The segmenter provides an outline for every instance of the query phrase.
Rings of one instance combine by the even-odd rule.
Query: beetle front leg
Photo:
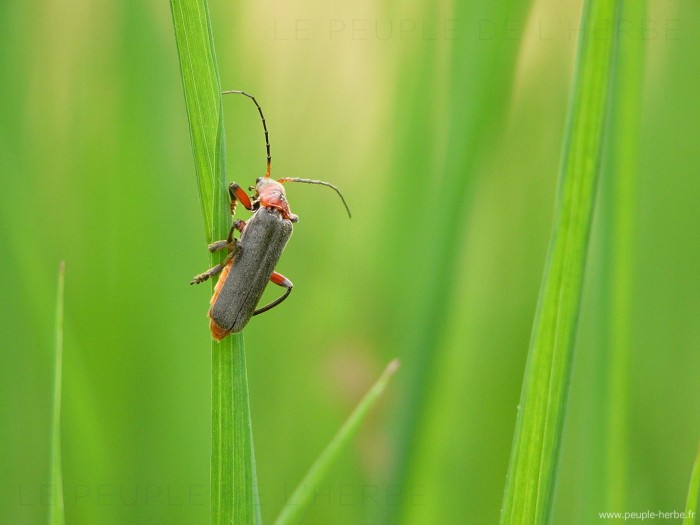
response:
[[[236,183],[234,182],[229,185],[230,204],[231,210],[231,215],[235,215],[236,203],[240,201],[246,209],[253,212],[255,208],[249,197],[241,187]]]
[[[194,277],[190,284],[199,284],[207,280],[212,276],[218,274],[233,258],[240,248],[237,239],[233,238],[231,242],[225,241],[219,241],[210,245],[210,251],[214,251],[222,248],[216,248],[215,250],[211,250],[211,247],[223,242],[226,243],[221,247],[229,246],[230,251],[221,263],[218,264],[206,271]]]
[[[270,278],[270,281],[279,286],[286,288],[285,293],[280,297],[262,308],[256,309],[253,315],[257,315],[267,311],[273,308],[281,303],[288,297],[291,292],[293,287],[293,283],[283,275],[277,272],[273,272]]]

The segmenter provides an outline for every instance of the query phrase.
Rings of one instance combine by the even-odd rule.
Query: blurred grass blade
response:
[[[328,471],[343,449],[350,441],[356,433],[361,423],[382,394],[388,383],[399,366],[399,361],[395,358],[387,366],[379,378],[365,395],[334,437],[314,463],[292,494],[276,521],[276,525],[286,525],[299,522],[303,513],[325,477]]]
[[[62,374],[63,334],[65,263],[61,262],[59,268],[57,301],[56,306],[54,387],[52,425],[51,477],[50,481],[51,493],[51,503],[49,521],[50,525],[62,525],[65,521],[62,473],[61,438],[61,406]]]
[[[621,33],[616,54],[611,105],[611,118],[609,143],[613,145],[606,152],[609,177],[605,177],[602,193],[603,213],[606,262],[606,276],[603,296],[606,303],[603,313],[608,328],[607,343],[606,393],[599,411],[607,416],[603,449],[605,453],[605,483],[596,482],[596,486],[604,493],[604,508],[626,508],[628,441],[627,422],[629,378],[629,354],[631,347],[631,317],[630,310],[633,285],[631,271],[635,263],[632,258],[639,149],[639,136],[642,102],[645,40]],[[638,0],[621,0],[621,20],[646,20],[646,2]]]
[[[391,208],[398,218],[415,214],[415,188],[430,186],[440,198],[441,206],[431,216],[429,227],[407,230],[402,220],[385,246],[396,260],[413,260],[416,268],[430,268],[410,284],[416,294],[404,305],[412,321],[403,341],[405,400],[396,418],[395,468],[389,485],[402,494],[423,482],[428,423],[435,409],[431,401],[443,382],[440,367],[449,352],[446,339],[455,305],[461,302],[455,283],[467,274],[459,265],[462,260],[459,248],[470,234],[470,215],[474,212],[475,192],[482,176],[481,166],[494,144],[499,143],[511,94],[519,42],[508,38],[485,39],[476,47],[462,38],[448,39],[440,45],[423,48],[415,55],[407,54],[398,79],[400,107],[393,132],[397,140]],[[525,20],[530,1],[499,0],[495,2],[454,2],[451,18],[458,20],[509,20],[517,33]],[[385,505],[383,521],[405,523],[416,510],[408,498],[402,498],[400,505]],[[419,2],[425,9],[425,26],[440,24],[441,15],[431,2]],[[417,251],[412,248],[416,236],[420,237],[423,248]],[[403,273],[394,286],[407,286]],[[446,502],[450,497],[443,491]]]
[[[683,525],[694,525],[698,507],[698,497],[700,490],[700,449],[699,447],[692,471],[688,492],[687,501],[685,511],[685,517],[683,521]]]
[[[587,0],[584,4],[581,34],[563,152],[554,224],[533,327],[510,460],[501,515],[501,524],[545,523],[550,516],[572,359],[592,217],[605,125],[607,104],[615,43],[618,2],[614,0]]]
[[[226,237],[230,223],[225,177],[223,123],[220,80],[216,64],[211,27],[207,5],[204,0],[171,0],[171,5],[200,198],[205,226],[207,242]],[[212,342],[212,443],[211,466],[211,501],[212,523],[220,524],[239,523],[260,523],[260,514],[248,394],[246,365],[242,333],[225,338],[221,343]],[[217,264],[226,254],[212,255],[211,265]]]

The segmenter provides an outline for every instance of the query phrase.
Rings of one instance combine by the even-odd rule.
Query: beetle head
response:
[[[294,222],[298,222],[298,216],[292,213],[287,202],[285,190],[281,183],[266,177],[257,177],[255,189],[260,206],[279,210],[283,218]]]

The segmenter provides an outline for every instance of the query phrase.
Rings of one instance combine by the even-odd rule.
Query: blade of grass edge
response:
[[[50,476],[51,498],[51,506],[49,514],[49,525],[61,525],[65,523],[65,516],[63,490],[61,444],[61,411],[63,336],[64,302],[65,265],[62,260],[59,266],[57,298],[55,320],[55,354],[52,429],[51,472]]]
[[[171,9],[183,85],[199,193],[207,242],[226,237],[230,223],[226,190],[223,120],[220,79],[216,63],[212,30],[206,0],[171,0]],[[211,342],[212,385],[211,509],[212,524],[261,523],[248,393],[244,342],[242,333],[225,338],[221,343]],[[221,261],[223,254],[213,254],[210,261],[212,265]]]
[[[320,484],[344,447],[349,443],[367,414],[381,396],[391,378],[400,365],[398,359],[394,359],[387,366],[379,378],[361,400],[330,442],[318,457],[292,494],[275,522],[275,525],[287,525],[298,522]]]
[[[617,0],[586,0],[584,4],[581,30],[560,172],[558,195],[552,234],[531,337],[501,513],[500,524],[527,523],[546,523],[550,516],[566,403],[593,209],[595,200],[615,42],[615,28],[619,13]],[[601,37],[599,24],[609,24],[610,32]]]
[[[698,494],[700,491],[700,447],[699,447],[691,474],[685,510],[685,516],[682,525],[694,525],[698,507]]]

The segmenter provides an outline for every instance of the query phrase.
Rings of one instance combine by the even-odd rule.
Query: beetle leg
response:
[[[234,238],[229,244],[227,241],[219,241],[210,245],[210,251],[216,251],[211,249],[212,246],[216,246],[221,243],[227,243],[223,246],[228,246],[230,251],[221,263],[218,264],[206,271],[194,277],[190,284],[199,284],[207,280],[212,276],[218,274],[233,258],[239,250],[237,239]],[[222,248],[216,248],[217,250]]]
[[[229,185],[229,193],[231,201],[230,203],[231,209],[231,214],[234,215],[235,214],[236,204],[240,201],[247,210],[252,211],[254,210],[254,206],[251,202],[250,198],[245,192],[237,183],[234,182]]]
[[[208,250],[213,253],[217,251],[221,250],[225,248],[234,249],[234,246],[237,241],[233,236],[235,230],[242,232],[245,227],[246,222],[242,220],[235,220],[232,225],[230,229],[226,239],[217,241],[208,245]]]
[[[208,250],[213,253],[228,247],[231,243],[232,242],[227,239],[217,241],[208,245]]]
[[[265,312],[273,308],[281,303],[288,297],[291,292],[293,287],[293,283],[283,275],[277,272],[273,272],[270,278],[270,281],[279,286],[286,288],[285,293],[280,297],[262,308],[256,309],[253,315],[257,315],[261,313]]]
[[[229,237],[232,237],[233,231],[234,229],[237,230],[242,233],[246,225],[246,221],[239,219],[234,221],[231,231],[229,233]]]

